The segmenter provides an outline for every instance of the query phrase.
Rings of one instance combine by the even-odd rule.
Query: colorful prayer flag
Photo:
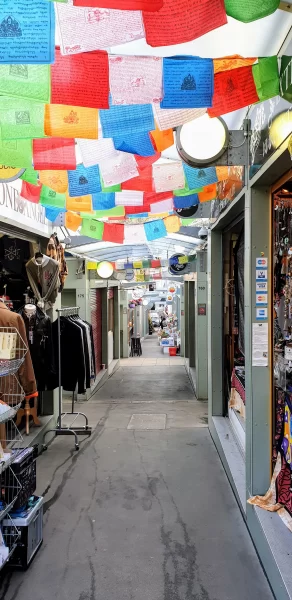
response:
[[[168,163],[162,164],[153,164],[153,175],[154,187],[157,192],[162,192],[169,191],[175,189],[184,188],[185,184],[185,180],[182,162],[178,161],[169,161]]]
[[[36,171],[32,168],[27,168],[23,174],[20,177],[21,180],[26,181],[35,185],[37,185],[38,181],[38,171]]]
[[[133,245],[146,242],[146,237],[144,228],[143,224],[132,224],[134,225],[125,224],[124,237],[124,244],[127,245]]]
[[[32,139],[2,140],[0,139],[0,163],[6,166],[21,167],[25,168],[27,167],[32,168]]]
[[[51,138],[39,139],[33,140],[33,160],[35,169],[42,170],[48,170],[52,171],[59,170],[61,171],[70,169],[72,170],[76,168],[75,143],[75,139],[69,139],[61,137],[53,137]]]
[[[189,208],[189,207],[197,205],[199,202],[199,198],[198,194],[193,194],[181,196],[175,196],[173,197],[174,207],[177,209]]]
[[[79,215],[79,214],[69,211],[67,211],[65,215],[65,227],[72,231],[76,232],[79,228],[82,223],[82,219]]]
[[[30,99],[41,102],[50,103],[50,69],[49,65],[35,64],[0,64],[0,94],[6,96],[26,99]]]
[[[207,3],[200,0],[164,0],[163,6],[159,11],[154,13],[143,11],[143,18],[147,43],[153,47],[173,45],[192,41],[208,32],[224,25],[227,23],[226,13],[223,0],[214,0],[212,7]]]
[[[280,0],[266,0],[262,1],[256,0],[225,0],[225,7],[227,15],[232,17],[242,22],[247,23],[263,18],[275,12],[280,4]]]
[[[175,233],[179,231],[181,226],[181,222],[178,216],[174,215],[170,216],[169,216],[164,219],[164,224],[168,233]]]
[[[97,51],[84,54],[75,54],[66,56],[62,56],[59,49],[56,49],[56,54],[55,63],[51,66],[52,94],[51,103],[92,108],[101,108],[105,109],[109,107],[109,73],[108,56],[107,52],[101,51]]]
[[[195,108],[212,107],[212,102],[214,82],[214,72],[212,59],[195,57],[176,56],[163,59],[163,87],[164,95],[160,105],[164,109]]]
[[[107,210],[115,207],[115,193],[106,193],[100,192],[102,193],[97,193],[92,195],[92,209],[95,210]]]
[[[105,222],[104,225],[103,235],[102,237],[103,241],[107,241],[116,243],[121,244],[123,244],[124,240],[124,225],[122,224],[117,224],[109,223]]]
[[[258,63],[252,67],[252,71],[255,83],[258,96],[261,102],[272,97],[278,96],[280,93],[280,86],[278,64],[278,60],[277,56],[270,56],[272,57],[260,58],[258,59]]]
[[[131,179],[122,183],[122,190],[133,190],[146,192],[150,192],[154,191],[152,173],[152,166],[150,166],[140,171],[139,176]]]
[[[116,206],[143,206],[143,192],[139,191],[124,191],[120,192],[115,193],[115,200]]]
[[[203,108],[172,109],[163,109],[157,104],[153,104],[153,109],[157,125],[160,130],[165,130],[170,128],[174,128],[184,124],[202,116],[207,112],[207,108]]]
[[[0,115],[1,137],[4,140],[34,138],[40,138],[44,137],[44,109],[45,105],[40,103],[35,102],[28,99],[14,98],[9,98],[2,96],[0,99]]]
[[[68,188],[68,176],[67,171],[57,170],[41,170],[39,173],[39,178],[41,183],[47,186],[57,192],[61,194],[67,192]]]
[[[59,208],[65,208],[66,206],[66,196],[65,194],[61,194],[50,188],[45,185],[42,185],[40,199],[40,203],[44,206],[49,206]]]
[[[133,155],[123,152],[118,151],[115,157],[99,164],[100,172],[104,182],[105,186],[112,186],[121,183],[139,175],[136,161]]]
[[[259,100],[255,85],[251,66],[235,69],[230,71],[226,71],[216,74],[214,80],[214,88],[213,107],[208,109],[208,114],[212,117],[214,117],[234,111],[249,105],[255,103]]]
[[[280,90],[281,96],[290,102],[292,102],[292,56],[283,55],[281,58],[280,81]]]
[[[154,129],[155,127],[153,112],[151,104],[147,104],[143,105],[132,105],[110,106],[110,110],[100,110],[99,114],[104,138],[113,138],[116,136],[122,136],[125,134],[135,134],[138,132],[148,132]]]
[[[0,0],[0,62],[13,66],[17,64],[25,65],[30,63],[47,64],[54,62],[55,42],[55,30],[54,5],[46,0],[35,0],[30,3],[23,0]]]
[[[76,141],[78,145],[81,153],[83,163],[85,167],[93,166],[97,164],[101,164],[102,162],[106,162],[110,159],[114,158],[118,155],[118,151],[114,148],[113,140],[109,138],[102,138],[97,140],[87,139],[80,139]]]
[[[42,185],[41,184],[37,185],[35,185],[26,181],[22,181],[22,185],[20,193],[20,196],[25,199],[33,203],[38,204],[40,200],[40,197]]]
[[[234,55],[228,56],[216,59],[213,59],[214,71],[215,74],[224,71],[242,67],[252,65],[256,62],[257,58],[244,58],[239,55]]]
[[[160,9],[163,5],[163,0],[73,0],[74,5],[77,6],[95,7],[104,8],[116,9],[129,11],[130,10],[135,10],[139,11],[143,10],[152,11],[156,11]]]
[[[102,240],[103,235],[104,223],[93,219],[83,219],[82,224],[81,231],[81,235],[86,236],[93,239]]]
[[[104,209],[98,210],[94,210],[93,213],[94,218],[99,219],[99,218],[124,217],[125,213],[125,208],[122,206],[115,206],[114,208],[110,209],[102,210]],[[81,211],[81,216],[86,218],[86,214],[82,212]]]
[[[91,211],[92,209],[92,199],[91,195],[82,196],[76,197],[70,197],[67,193],[66,198],[66,206],[67,210],[70,210],[74,212],[84,212]]]
[[[215,167],[210,167],[206,168],[198,169],[193,168],[183,163],[183,167],[187,183],[190,189],[200,188],[213,183],[217,183],[218,179]]]
[[[144,37],[144,31],[141,12],[137,11],[105,10],[107,9],[78,7],[74,6],[71,0],[66,5],[56,4],[60,33],[61,42],[60,44],[62,54],[67,55],[93,51],[108,48]]]
[[[216,183],[205,187],[203,192],[198,193],[199,201],[200,203],[207,202],[213,200],[217,198],[217,185]]]
[[[80,196],[84,196],[101,192],[101,187],[99,169],[98,165],[87,168],[82,164],[79,164],[75,170],[68,170],[69,194],[71,197]]]
[[[162,58],[153,56],[131,56],[115,55],[109,57],[110,83],[110,88],[113,105],[149,104],[155,102],[160,102],[163,96],[162,87]]]
[[[45,209],[45,216],[49,221],[54,222],[55,222],[60,213],[63,213],[64,209],[57,208],[49,206],[46,206]]]
[[[56,104],[47,104],[45,107],[45,134],[48,136],[55,136],[69,138],[79,138],[98,139],[98,113],[97,109],[72,106],[68,106]]]
[[[157,219],[156,221],[152,221],[144,223],[144,226],[146,237],[148,241],[152,241],[159,238],[164,237],[167,235],[167,231],[163,220]]]
[[[136,132],[128,135],[124,134],[120,136],[114,136],[113,140],[116,150],[120,150],[126,152],[146,157],[155,155],[155,150],[152,143],[149,132]]]
[[[157,126],[156,129],[150,132],[150,135],[152,139],[154,147],[155,148],[157,152],[161,152],[167,149],[173,145],[174,143],[174,138],[173,129],[169,129],[162,131],[160,131]]]

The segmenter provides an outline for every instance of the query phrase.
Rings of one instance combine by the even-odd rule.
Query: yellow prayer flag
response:
[[[93,108],[89,108],[70,106],[55,104],[47,104],[45,107],[45,134],[49,136],[72,138],[98,139],[98,110]]]
[[[164,221],[165,226],[168,233],[175,233],[180,230],[181,222],[179,217],[175,215],[172,215],[165,218]]]
[[[39,171],[39,179],[42,184],[47,186],[55,191],[59,193],[65,193],[68,188],[68,176],[67,171],[57,170],[46,170],[42,171]]]
[[[65,225],[69,230],[73,231],[77,231],[78,227],[79,228],[82,223],[82,218],[76,213],[69,211],[68,210],[65,214]]]
[[[74,212],[90,212],[92,209],[92,196],[90,195],[75,197],[70,197],[67,193],[66,195],[66,206],[67,210],[70,210]]]

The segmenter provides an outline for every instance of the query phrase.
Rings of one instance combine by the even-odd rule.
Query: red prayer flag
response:
[[[145,169],[141,170],[139,176],[129,180],[122,183],[122,190],[130,190],[150,192],[154,191],[152,173],[152,166],[150,166]]]
[[[143,17],[145,30],[146,40],[149,45],[154,47],[172,45],[188,42],[193,40],[227,23],[227,18],[224,4],[224,0],[215,0],[210,4],[209,0],[164,0],[163,7],[157,12],[149,12],[143,11]]]
[[[37,139],[33,139],[33,161],[35,170],[76,170],[75,139],[71,138],[47,137],[49,138]]]
[[[158,11],[163,5],[163,0],[73,0],[73,5],[76,6],[93,7],[114,9],[123,10],[135,10],[139,11],[143,10],[152,11]]]
[[[208,108],[208,114],[212,117],[216,117],[239,109],[255,103],[259,100],[252,72],[252,66],[248,66],[217,73],[214,78],[214,92],[212,108]]]
[[[26,181],[22,181],[22,185],[20,195],[23,198],[33,203],[38,204],[40,200],[40,196],[42,187],[42,184],[35,185],[30,183]]]
[[[147,193],[149,192],[144,193],[144,199],[143,206],[145,201],[145,203],[153,204],[153,203],[168,199],[172,197],[172,192],[166,191],[168,192],[162,192],[158,193],[152,192],[154,193]]]
[[[124,225],[122,224],[116,224],[104,222],[104,227],[102,239],[104,241],[114,242],[116,243],[123,244],[124,240]]]
[[[157,268],[161,267],[161,261],[159,260],[151,260],[151,268]]]
[[[147,167],[153,164],[161,157],[161,153],[156,153],[155,155],[147,157],[143,157],[138,155],[134,155],[138,167],[138,171],[141,172],[141,170],[143,170]]]
[[[90,108],[94,108],[109,109],[109,71],[108,54],[104,51],[98,51],[76,54],[65,56],[61,55],[60,50],[56,49],[55,63],[51,67],[51,78],[52,92],[51,103]]]

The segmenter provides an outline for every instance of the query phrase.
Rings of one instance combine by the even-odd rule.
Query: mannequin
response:
[[[24,306],[24,310],[26,315],[29,319],[33,316],[35,316],[36,312],[36,305],[32,304],[27,304]]]

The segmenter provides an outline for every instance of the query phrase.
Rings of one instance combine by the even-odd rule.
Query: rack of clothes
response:
[[[43,449],[46,450],[45,438],[48,433],[55,433],[56,436],[65,435],[73,435],[75,439],[75,449],[79,451],[79,444],[78,435],[82,434],[91,435],[91,427],[89,427],[88,420],[84,413],[74,411],[75,393],[83,394],[90,386],[91,380],[95,379],[95,359],[92,326],[88,323],[80,318],[79,313],[79,307],[66,307],[68,308],[57,309],[58,318],[53,324],[53,339],[56,352],[58,358],[57,363],[58,381],[59,401],[59,414],[57,422],[57,427],[46,432],[43,442]],[[62,389],[68,391],[72,391],[72,409],[70,413],[62,411]],[[75,417],[69,426],[63,426],[62,422],[67,415]],[[84,417],[85,421],[85,427],[75,426],[78,417]]]

